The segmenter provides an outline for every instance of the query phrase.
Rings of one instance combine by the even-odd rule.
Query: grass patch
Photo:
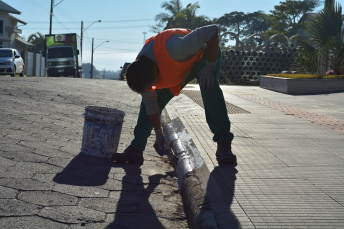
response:
[[[192,80],[187,84],[198,84],[196,79],[192,79],[194,80]]]
[[[283,78],[300,79],[344,79],[344,75],[327,75],[309,74],[266,74],[269,76],[279,77]]]

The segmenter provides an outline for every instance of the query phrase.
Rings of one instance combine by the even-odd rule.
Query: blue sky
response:
[[[155,24],[154,19],[156,15],[164,11],[161,7],[163,0],[69,0],[54,0],[55,6],[53,12],[54,14],[52,28],[52,33],[77,33],[80,35],[82,20],[86,29],[84,33],[83,46],[83,63],[91,63],[92,38],[94,38],[94,65],[99,70],[119,70],[124,62],[132,62],[142,47],[144,38],[148,38],[154,34],[149,27]],[[43,34],[49,34],[49,17],[51,0],[2,0],[6,3],[21,12],[21,15],[13,15],[29,24],[19,27],[22,31],[22,35],[26,38],[33,33],[39,32]],[[198,0],[200,8],[197,14],[207,16],[211,18],[217,18],[233,11],[253,12],[259,10],[261,10],[268,13],[274,6],[279,4],[280,0]],[[197,0],[182,0],[183,8],[189,3],[195,3]],[[101,23],[91,23],[102,19]],[[107,43],[102,43],[105,41],[110,41]],[[146,31],[146,35],[142,34]]]

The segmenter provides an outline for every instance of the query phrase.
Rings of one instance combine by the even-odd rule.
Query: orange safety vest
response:
[[[193,57],[189,60],[183,62],[179,62],[172,59],[169,54],[166,48],[166,42],[172,35],[177,34],[187,34],[192,31],[185,29],[168,29],[146,40],[145,44],[154,39],[154,54],[156,58],[159,70],[159,79],[156,85],[151,88],[156,89],[169,88],[173,95],[177,96],[180,92],[182,87],[185,83],[185,81],[188,76],[194,65],[200,61],[203,55],[203,50],[201,50]]]

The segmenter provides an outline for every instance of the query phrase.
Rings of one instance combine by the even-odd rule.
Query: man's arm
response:
[[[149,118],[152,124],[155,131],[159,130],[161,128],[160,117],[160,112],[157,112],[157,113],[150,115],[148,115]]]
[[[207,60],[210,62],[215,62],[217,58],[218,46],[218,32],[216,31],[212,37],[211,38],[211,39],[206,42],[207,46],[208,54]]]
[[[161,151],[162,150],[165,148],[165,140],[161,126],[160,119],[160,112],[158,112],[152,115],[148,115],[149,118],[154,128],[156,136],[156,139],[154,147],[158,147]]]
[[[155,131],[156,137],[156,142],[159,146],[160,150],[164,148],[164,139],[161,127],[160,118],[160,109],[157,102],[157,95],[156,91],[146,91],[142,93],[141,93],[148,117]]]
[[[145,104],[146,112],[154,128],[154,130],[157,130],[161,128],[160,125],[160,109],[157,102],[157,95],[156,91],[146,91],[142,93],[141,93],[144,104]]]
[[[218,48],[218,29],[219,28],[215,27],[216,29],[210,34],[212,34],[210,38],[206,40],[208,54],[206,64],[204,68],[200,71],[197,78],[199,81],[200,87],[207,90],[211,89],[214,86],[215,82],[215,73],[217,56]],[[208,33],[210,32],[209,30]]]
[[[213,50],[212,46],[218,47],[218,27],[215,25],[210,25],[206,26],[200,27],[194,30],[190,33],[186,35],[174,35],[169,38],[166,44],[166,47],[172,59],[181,62],[186,61],[192,58],[200,49],[208,47],[208,52],[210,48]],[[214,53],[209,55],[213,57],[212,63],[216,61],[216,56]],[[218,53],[214,48],[214,52]],[[208,56],[208,61],[210,61],[209,58]]]
[[[153,126],[156,136],[155,146],[156,145],[158,145],[158,148],[162,150],[165,148],[164,143],[165,145],[165,140],[163,134],[160,121],[160,110],[157,101],[157,95],[156,91],[146,91],[142,93],[141,93],[146,109],[147,114],[150,121]]]

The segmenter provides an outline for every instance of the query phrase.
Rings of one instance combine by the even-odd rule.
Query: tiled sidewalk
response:
[[[343,130],[344,116],[344,93],[338,93],[325,95],[291,96],[255,87],[223,86],[223,90],[226,102],[248,111],[250,113],[234,114],[229,114],[232,124],[232,131],[235,136],[233,143],[233,151],[237,154],[238,164],[234,173],[227,167],[217,166],[215,155],[216,145],[212,140],[212,135],[206,123],[203,108],[197,104],[184,93],[172,100],[167,107],[167,111],[171,119],[180,117],[202,155],[207,166],[211,172],[218,172],[223,178],[217,182],[224,184],[222,190],[224,195],[233,199],[231,209],[240,222],[243,228],[344,228],[344,134]],[[199,90],[196,84],[183,90]]]

